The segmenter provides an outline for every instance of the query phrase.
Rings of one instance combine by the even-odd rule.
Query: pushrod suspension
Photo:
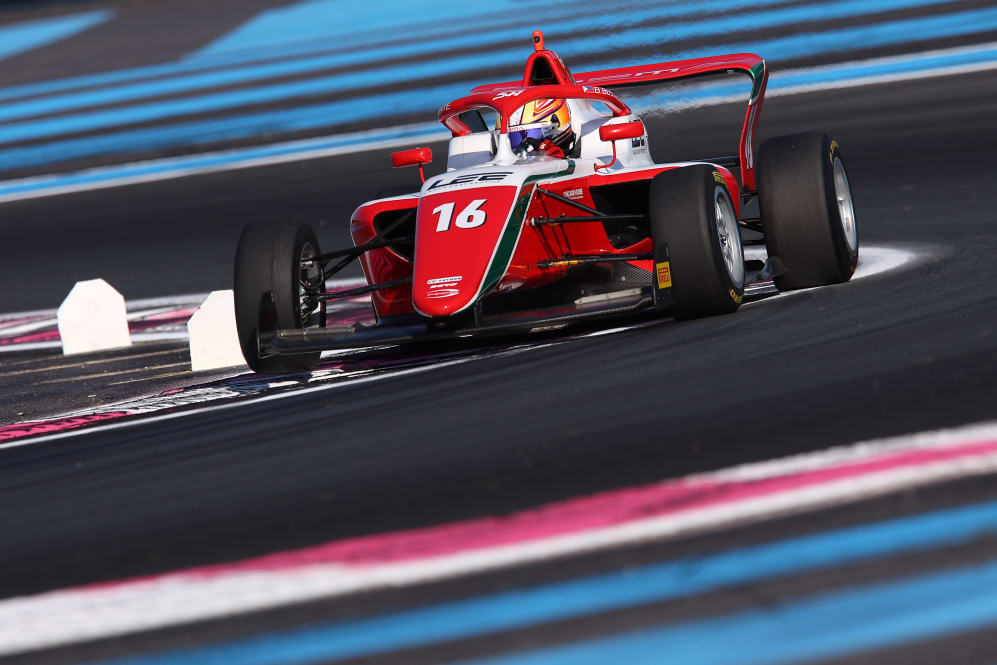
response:
[[[621,262],[653,260],[653,253],[648,253],[644,254],[617,254],[571,255],[556,259],[540,261],[537,264],[539,268],[563,267],[590,263]]]
[[[620,223],[646,221],[647,216],[639,214],[607,214],[561,195],[538,187],[537,192],[542,196],[548,197],[586,213],[588,216],[564,216],[553,218],[536,218],[532,220],[534,224],[553,224],[595,222],[613,222]]]
[[[305,259],[309,261],[329,261],[336,258],[342,257],[340,261],[331,267],[327,264],[323,269],[323,275],[327,278],[339,272],[367,251],[387,246],[390,234],[415,215],[416,208],[413,208],[393,222],[388,228],[363,245],[349,249],[341,250]],[[391,239],[390,243],[397,243],[411,238],[400,238],[398,239]]]
[[[388,239],[384,239],[383,234],[362,245],[363,251],[368,251],[385,247],[395,244],[401,244],[414,241],[414,236],[406,236]],[[329,260],[345,256],[350,256],[356,253],[359,248],[350,248],[326,253],[316,257],[306,259],[310,261],[321,260]]]
[[[590,216],[565,216],[553,218],[535,218],[531,221],[535,224],[555,224],[574,223],[597,222],[629,222],[642,221],[647,218],[642,215],[592,215]]]
[[[397,279],[357,288],[333,292],[328,292],[315,295],[318,300],[326,301],[362,295],[380,290],[398,287],[412,282],[412,276]]]

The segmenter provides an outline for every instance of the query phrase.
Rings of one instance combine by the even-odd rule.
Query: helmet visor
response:
[[[509,132],[509,138],[512,150],[514,151],[518,150],[523,141],[529,138],[533,138],[540,142],[544,136],[544,128],[540,127],[530,127],[532,128]]]

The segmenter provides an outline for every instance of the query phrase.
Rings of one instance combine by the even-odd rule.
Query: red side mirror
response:
[[[431,148],[426,147],[394,152],[391,156],[393,167],[397,168],[418,165],[430,164],[433,160]]]
[[[423,165],[432,163],[432,152],[430,148],[424,147],[395,152],[391,155],[393,167],[396,168],[417,165],[419,166],[419,175],[422,182],[425,183],[425,177],[423,169]]]
[[[606,124],[601,126],[599,132],[601,140],[606,141],[614,141],[622,139],[629,139],[638,138],[644,135],[645,131],[642,121],[633,121],[633,122],[614,124]]]

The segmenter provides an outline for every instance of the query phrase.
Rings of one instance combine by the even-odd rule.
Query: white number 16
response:
[[[486,220],[486,212],[479,208],[488,200],[484,199],[477,199],[470,202],[456,217],[454,221],[455,226],[459,228],[474,228],[483,225]],[[433,214],[439,214],[436,228],[437,232],[449,230],[455,206],[454,202],[449,202],[434,208]]]

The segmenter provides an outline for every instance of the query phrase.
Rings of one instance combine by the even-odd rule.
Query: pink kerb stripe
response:
[[[871,459],[835,465],[820,469],[755,480],[708,481],[679,480],[603,493],[556,503],[504,517],[475,519],[444,525],[361,537],[229,563],[188,569],[174,574],[186,577],[213,577],[236,572],[273,571],[318,564],[369,565],[412,561],[456,553],[527,542],[727,504],[881,472],[997,453],[997,440],[880,454]],[[140,579],[94,585],[87,588],[114,586]]]
[[[40,421],[30,421],[0,426],[0,443],[24,437],[61,432],[87,427],[95,423],[122,418],[134,414],[127,411],[106,412]]]
[[[384,564],[412,562],[464,552],[480,551],[507,545],[523,544],[655,518],[669,516],[778,494],[905,468],[913,469],[934,463],[977,458],[997,453],[997,439],[882,453],[860,461],[838,463],[818,469],[750,480],[679,479],[645,486],[609,491],[594,495],[555,503],[503,517],[481,518],[430,527],[359,537],[227,563],[191,568],[161,575],[99,583],[85,586],[84,590],[96,590],[169,578],[211,578],[237,573],[280,571],[322,564],[364,567]]]

